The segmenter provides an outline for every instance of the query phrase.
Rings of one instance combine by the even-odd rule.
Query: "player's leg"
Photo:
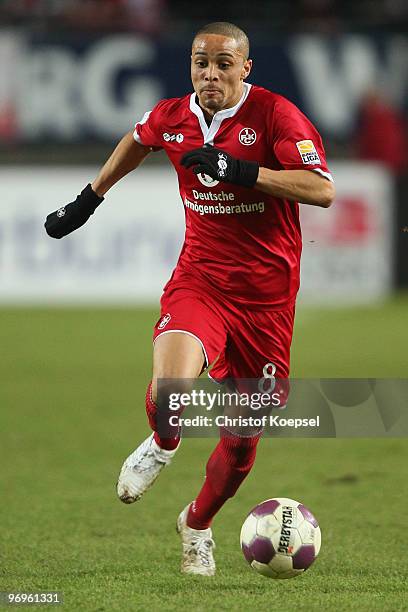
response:
[[[152,381],[149,386],[146,401],[146,410],[150,426],[154,432],[153,438],[160,448],[167,450],[173,450],[177,448],[180,440],[180,434],[178,425],[170,426],[169,421],[171,416],[177,416],[179,412],[169,410],[169,394],[180,394],[191,390],[191,380],[197,378],[203,370],[206,359],[201,341],[189,333],[175,332],[165,332],[156,337],[154,344],[153,363],[153,374]]]
[[[234,496],[240,486],[251,470],[255,461],[257,445],[260,438],[260,434],[249,437],[244,437],[223,431],[217,444],[206,465],[206,477],[203,485],[196,498],[188,508],[187,522],[190,527],[197,529],[206,529],[210,527],[212,520],[228,499]]]
[[[119,478],[117,489],[120,499],[126,503],[131,503],[139,499],[155,480],[163,467],[169,464],[178,447],[179,438],[177,425],[172,432],[167,426],[163,433],[163,422],[168,423],[168,402],[162,388],[158,394],[158,380],[169,379],[174,380],[172,392],[185,392],[190,381],[199,375],[203,367],[214,361],[219,352],[225,346],[226,334],[222,322],[210,302],[201,293],[191,289],[180,288],[169,286],[161,300],[161,316],[155,325],[153,337],[154,341],[153,378],[147,389],[146,398],[146,410],[149,422],[153,432],[127,459],[123,465]]]
[[[229,498],[233,496],[241,483],[249,472],[255,459],[256,448],[259,436],[248,437],[244,438],[232,435],[225,431],[207,463],[206,470],[206,479],[196,499],[185,507],[177,520],[177,527],[183,538],[183,553],[181,570],[185,573],[211,576],[215,574],[216,567],[212,552],[215,545],[212,536],[211,522],[215,515]],[[189,542],[195,544],[189,546]]]
[[[224,362],[228,363],[230,376],[234,379],[251,378],[258,380],[262,378],[266,364],[273,364],[276,379],[286,379],[289,374],[290,348],[293,330],[294,308],[286,311],[252,313],[251,318],[237,315],[238,325],[229,345]],[[251,470],[255,461],[256,449],[261,435],[239,436],[223,431],[219,442],[208,461],[206,469],[206,478],[202,488],[193,503],[189,506],[186,519],[188,525],[197,529],[208,529],[215,515],[228,499],[234,496],[239,487]],[[225,363],[221,360],[220,365],[216,364],[210,374],[216,379],[225,377]],[[219,377],[218,367],[222,369]]]
[[[153,378],[146,395],[146,410],[153,433],[132,455],[127,468],[123,469],[118,485],[118,492],[124,501],[129,502],[139,499],[145,490],[153,483],[164,466],[168,464],[177,450],[179,442],[178,428],[162,431],[160,420],[166,422],[169,404],[168,399],[169,386],[163,386],[163,378],[170,387],[170,392],[184,392],[190,388],[191,380],[199,376],[203,368],[214,362],[217,357],[225,348],[227,336],[226,328],[216,305],[205,292],[182,288],[167,290],[162,299],[162,315],[155,327],[154,340]],[[213,575],[215,571],[215,564],[212,551],[214,547],[211,529],[197,530],[188,526],[185,520],[186,512],[182,512],[177,522],[177,529],[182,539],[182,572],[200,575]],[[129,489],[129,475],[133,480],[144,481],[137,488]]]
[[[170,333],[166,332],[155,339],[153,358],[153,378],[147,389],[146,398],[146,410],[149,422],[153,432],[124,462],[118,479],[117,490],[119,498],[125,503],[132,503],[140,499],[145,492],[149,489],[158,477],[163,468],[170,463],[180,443],[179,427],[169,427],[168,394],[188,392],[188,381],[197,377],[202,370],[205,359],[202,346],[199,340],[190,334],[179,332]],[[158,392],[158,381],[162,379],[173,379],[174,383],[161,392],[160,396],[161,406],[157,404]]]

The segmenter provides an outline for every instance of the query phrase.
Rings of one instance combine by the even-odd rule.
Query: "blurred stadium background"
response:
[[[0,7],[0,154],[3,195],[0,216],[0,300],[10,303],[103,302],[156,303],[163,284],[177,258],[183,234],[183,212],[173,175],[162,153],[151,155],[140,171],[115,188],[90,224],[61,244],[46,240],[42,228],[44,214],[72,198],[94,175],[115,144],[158,99],[182,95],[190,91],[189,56],[192,34],[202,24],[214,19],[232,19],[248,31],[255,67],[249,80],[287,96],[309,116],[322,133],[339,195],[330,213],[302,206],[304,249],[301,298],[313,302],[365,302],[382,299],[407,285],[408,221],[406,212],[408,148],[407,125],[408,8],[402,0],[369,0],[358,2],[323,0],[257,2],[246,12],[244,2],[206,3],[167,2],[163,0],[1,0]]]
[[[158,99],[189,93],[189,51],[194,30],[212,20],[229,20],[245,28],[251,40],[254,69],[249,80],[287,96],[311,118],[322,134],[337,187],[337,200],[330,210],[302,207],[304,242],[301,291],[293,347],[294,376],[406,377],[408,333],[408,137],[408,3],[404,0],[276,0],[247,3],[242,0],[198,3],[160,0],[0,0],[0,344],[1,520],[5,562],[0,570],[1,589],[63,589],[68,610],[269,609],[285,600],[285,609],[403,610],[401,573],[407,468],[405,440],[264,440],[253,475],[215,524],[224,526],[219,536],[220,575],[209,590],[195,582],[193,590],[177,576],[178,544],[166,529],[199,487],[204,462],[214,441],[186,440],[180,460],[137,510],[123,507],[114,499],[113,484],[123,457],[147,432],[142,403],[151,365],[151,328],[157,318],[160,291],[176,261],[183,236],[183,213],[174,175],[161,152],[152,154],[139,170],[115,187],[87,226],[60,242],[48,240],[42,226],[47,213],[72,199],[94,175],[115,144]],[[282,495],[298,498],[311,506],[323,524],[323,557],[304,582],[294,585],[259,582],[244,565],[236,543],[240,525],[248,509],[263,498]],[[398,519],[391,524],[383,500],[389,496]],[[372,534],[381,527],[381,554]]]

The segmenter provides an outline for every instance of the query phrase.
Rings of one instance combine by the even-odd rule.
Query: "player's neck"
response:
[[[210,109],[199,103],[198,95],[196,98],[198,104],[203,112],[204,117],[207,124],[210,125],[215,114],[220,111],[225,107],[216,108],[214,109]]]
[[[203,107],[201,107],[203,112],[204,118],[208,126],[210,126],[214,115],[217,111],[216,110],[210,111],[206,109]]]

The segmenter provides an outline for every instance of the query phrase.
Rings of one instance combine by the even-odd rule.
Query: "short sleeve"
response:
[[[135,128],[133,134],[135,141],[144,146],[150,147],[154,150],[160,150],[162,147],[162,134],[160,130],[160,126],[162,117],[164,100],[162,100],[150,111],[146,112],[140,121],[135,124]]]
[[[326,157],[321,137],[317,130],[305,115],[293,104],[287,100],[283,99],[276,104],[274,114],[272,134],[273,138],[273,148],[275,156],[284,169],[306,169],[315,171],[332,181],[332,176],[327,166]]]

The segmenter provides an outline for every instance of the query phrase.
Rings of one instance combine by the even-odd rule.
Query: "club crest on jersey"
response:
[[[184,139],[184,135],[181,133],[173,134],[175,133],[169,133],[165,132],[164,134],[163,132],[163,138],[166,142],[170,142],[175,141],[178,143],[182,143]]]
[[[296,146],[298,150],[304,164],[321,164],[320,159],[312,140],[303,140],[296,143]]]
[[[162,329],[168,324],[171,319],[171,317],[170,313],[165,313],[167,314],[163,315],[158,325],[158,329]]]
[[[219,181],[214,179],[210,176],[204,173],[198,173],[197,177],[201,183],[202,184],[207,187],[213,187],[219,184]]]
[[[248,146],[254,144],[257,138],[256,132],[251,128],[247,127],[240,130],[239,135],[239,139],[240,143],[246,146]]]

